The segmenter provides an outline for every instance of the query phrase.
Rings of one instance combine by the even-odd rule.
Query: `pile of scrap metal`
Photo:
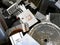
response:
[[[1,0],[0,3],[0,45],[6,45],[4,44],[9,45],[60,45],[60,19],[59,21],[60,17],[60,1],[58,0]]]

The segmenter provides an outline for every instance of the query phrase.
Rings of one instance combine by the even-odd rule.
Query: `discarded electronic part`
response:
[[[29,34],[27,34],[24,36],[23,37],[20,42],[17,43],[17,45],[40,45],[37,41],[32,38]],[[28,43],[27,44],[27,42],[28,42]]]
[[[50,45],[50,43],[53,45],[60,45],[60,28],[54,24],[49,21],[47,21],[51,18],[47,18],[45,22],[42,22],[34,26],[29,33],[34,39],[42,45]],[[47,17],[48,17],[48,16],[47,15]]]
[[[6,1],[8,0],[2,0],[10,3],[13,3],[13,4],[10,5],[6,10],[4,14],[8,15],[11,15],[17,11],[17,8],[19,11],[18,6],[20,5],[18,5],[21,1],[22,0],[17,0],[14,4],[12,1],[10,0]],[[7,4],[8,6],[8,3]],[[6,13],[7,13],[8,14],[6,14]]]
[[[24,37],[22,33],[23,32],[20,32],[15,34],[11,36],[10,37],[10,38],[12,45],[34,45],[32,44],[36,45],[40,45],[37,41],[32,38],[29,34],[26,34]],[[17,36],[17,37],[16,38],[16,36]],[[28,42],[28,43],[27,44],[27,42]]]
[[[30,10],[27,9],[27,10],[18,15],[17,18],[18,16],[23,23],[27,23],[29,26],[30,27],[36,23],[38,22],[38,21],[30,11]]]
[[[7,11],[9,15],[11,15],[19,11],[21,13],[26,10],[25,6],[23,5],[18,5],[17,1],[16,3],[15,3],[8,8]]]
[[[46,16],[43,15],[44,13],[46,13],[49,4],[48,2],[49,2],[48,0],[42,0],[42,1],[40,0],[39,3],[40,4],[40,1],[41,1],[42,4],[40,6],[42,7],[39,7],[41,9],[41,11],[43,14],[41,14],[40,12],[37,12],[34,18],[34,15],[31,12],[30,10],[28,10],[29,8],[27,10],[24,5],[18,5],[18,4],[20,0],[17,0],[17,2],[13,4],[13,2],[8,2],[12,4],[6,11],[8,12],[6,14],[5,16],[8,16],[7,18],[9,19],[9,18],[11,18],[11,16],[16,16],[17,18],[19,18],[19,21],[17,21],[18,23],[16,23],[14,22],[14,24],[13,23],[10,29],[7,30],[7,33],[9,37],[11,37],[10,39],[12,40],[12,37],[15,39],[16,36],[15,34],[17,34],[19,37],[16,38],[20,38],[20,33],[19,32],[21,32],[21,34],[22,34],[22,31],[24,33],[28,31],[29,31],[29,27],[32,27],[31,31],[29,33],[34,39],[36,39],[41,45],[59,45],[60,44],[60,28],[59,27],[55,25],[55,23],[53,24],[53,23],[51,23],[52,21],[50,20],[50,14]],[[7,29],[7,26],[6,23],[4,22],[3,18],[2,21],[0,19],[1,22],[3,27],[5,27],[5,29]],[[25,36],[22,40],[23,42],[18,43],[18,45],[21,43],[23,43],[24,44],[24,41],[28,41],[28,40],[25,40],[26,38],[25,37],[27,37],[27,39],[30,37],[28,35]],[[11,20],[11,21],[9,20],[9,21],[7,21],[8,24],[11,25],[10,23],[12,23],[14,19]],[[38,20],[40,20],[42,22],[35,25],[34,24],[38,22]],[[31,3],[32,5],[29,5],[29,6],[32,6],[32,8],[36,9],[36,7],[35,6],[32,6],[33,4]],[[17,42],[20,41],[21,39],[18,39]],[[14,44],[14,42],[13,42],[11,40],[12,44]],[[12,36],[15,35],[15,37]],[[31,45],[27,43],[28,45]],[[9,24],[8,22],[10,22]],[[34,25],[34,27],[32,27]],[[21,35],[23,37],[23,35]],[[39,45],[38,43],[37,45]],[[49,0],[52,1],[52,0]],[[57,22],[58,22],[58,19]],[[47,6],[45,7],[45,6]],[[36,19],[36,18],[38,18]],[[37,20],[37,19],[39,19]],[[21,22],[21,21],[23,21]],[[38,2],[38,1],[37,1]],[[46,1],[47,1],[47,2]],[[54,6],[53,6],[54,7]],[[55,8],[54,8],[55,9]],[[48,9],[49,10],[49,9]],[[55,12],[55,11],[54,11]],[[9,16],[10,16],[10,17]],[[59,16],[58,16],[59,17]],[[13,17],[12,17],[13,18]],[[1,18],[0,18],[1,19]],[[56,18],[55,18],[56,19]],[[58,24],[59,25],[59,24]],[[28,37],[27,36],[28,36]],[[34,44],[33,45],[34,45]],[[35,44],[36,45],[36,44]]]
[[[17,9],[18,7],[18,5],[19,4],[15,3],[7,9],[7,11],[10,15],[14,13]]]
[[[11,41],[12,45],[16,45],[20,42],[23,37],[23,36],[22,32],[18,32],[20,33],[17,33],[9,37]]]

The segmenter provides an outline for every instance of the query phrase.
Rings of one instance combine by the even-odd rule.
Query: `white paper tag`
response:
[[[15,45],[41,45],[36,41],[28,34],[26,34],[21,40],[20,42]]]
[[[54,4],[60,9],[60,1],[58,1]]]
[[[22,33],[17,33],[9,37],[11,41],[12,45],[16,45],[19,41],[20,42],[23,36]]]
[[[30,10],[27,9],[27,10],[18,15],[17,17],[19,17],[23,23],[26,23],[30,26],[29,27],[33,25],[38,22],[36,18],[34,16],[30,11]]]

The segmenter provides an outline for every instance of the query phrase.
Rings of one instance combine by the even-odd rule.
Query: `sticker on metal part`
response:
[[[36,18],[34,16],[30,11],[31,10],[25,10],[27,11],[23,12],[16,17],[18,17],[23,21],[21,22],[26,23],[30,26],[29,27],[33,25],[38,22]]]
[[[20,42],[15,45],[40,45],[37,41],[32,38],[29,34],[26,34],[21,40]]]
[[[19,41],[20,43],[21,37],[22,39],[22,34],[21,33],[17,33],[9,37],[12,44],[12,45],[16,45]]]

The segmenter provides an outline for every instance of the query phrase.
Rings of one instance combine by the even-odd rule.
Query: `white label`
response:
[[[33,39],[30,35],[26,34],[21,40],[20,42],[15,45],[40,45],[38,42]]]
[[[59,8],[60,8],[60,1],[58,1],[54,4]]]
[[[11,36],[10,37],[10,38],[12,45],[16,45],[17,43],[21,41],[22,36],[22,32],[21,34],[19,33],[17,33]]]
[[[36,18],[34,16],[30,11],[31,10],[27,10],[23,12],[16,17],[18,17],[23,21],[21,22],[26,23],[30,26],[29,27],[36,23],[37,22],[38,22]]]

